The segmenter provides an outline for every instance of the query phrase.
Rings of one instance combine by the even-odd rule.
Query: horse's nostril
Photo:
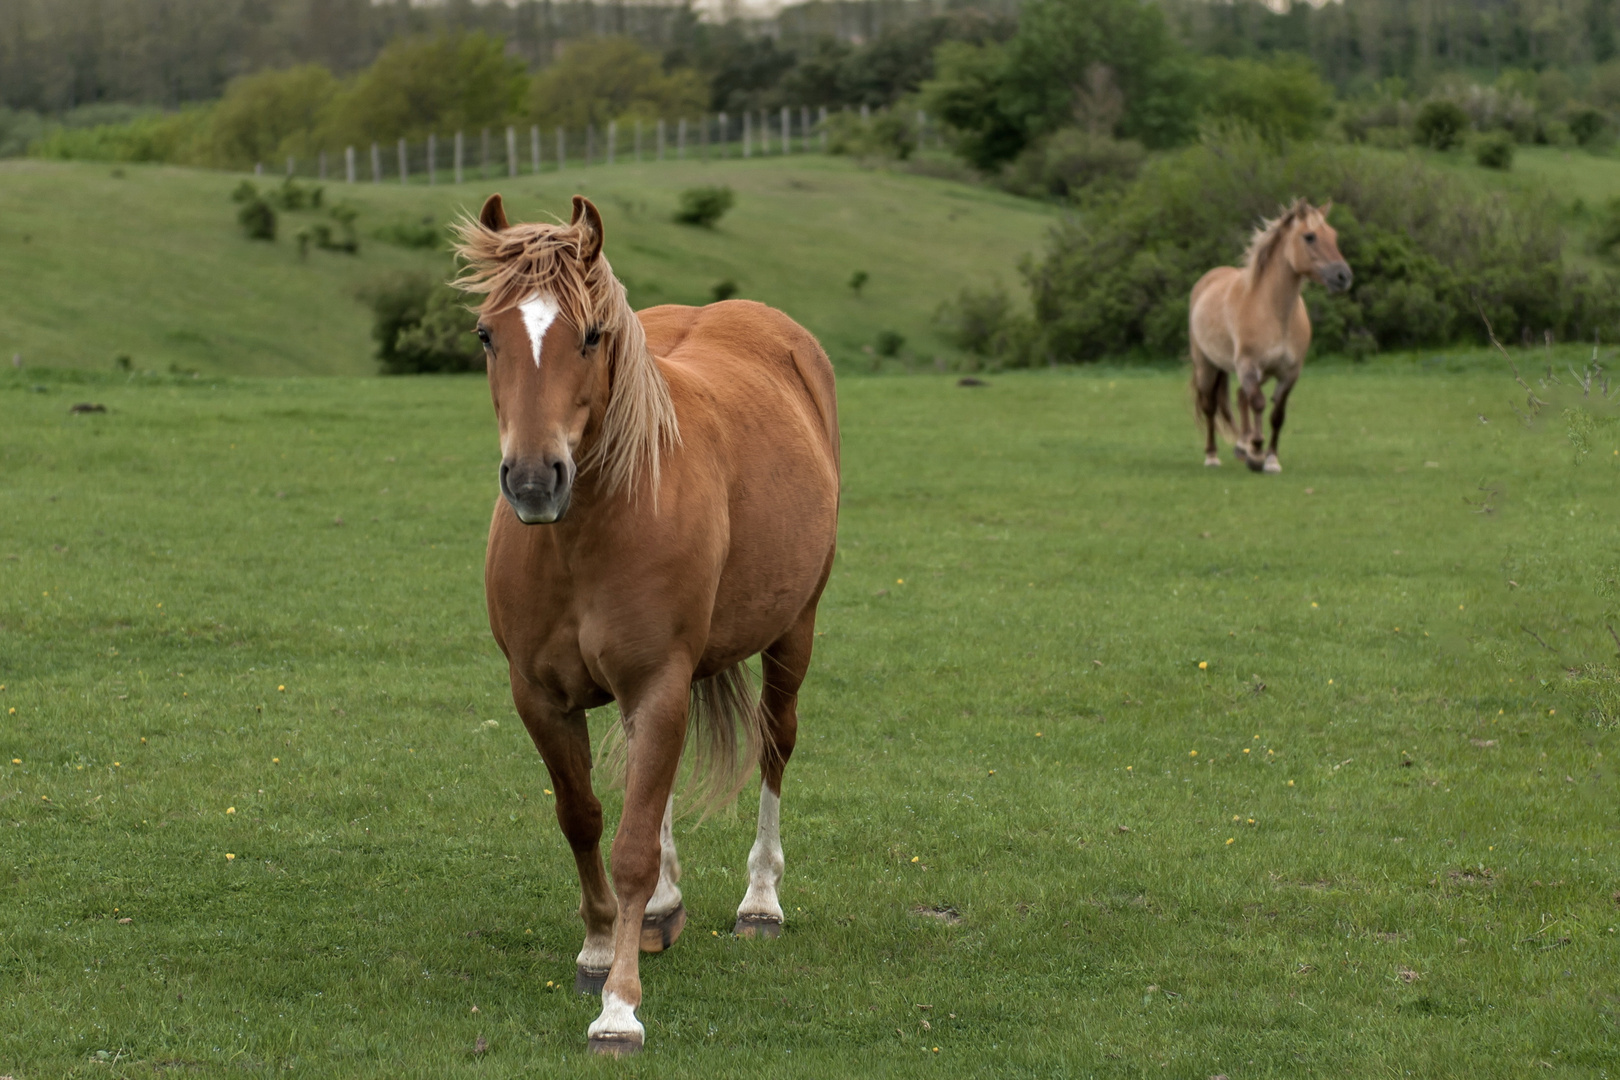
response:
[[[566,483],[566,473],[564,463],[560,461],[552,463],[552,468],[554,476],[553,491],[561,491],[564,487]]]

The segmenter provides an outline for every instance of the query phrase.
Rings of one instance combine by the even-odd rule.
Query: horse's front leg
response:
[[[591,748],[585,711],[565,712],[519,676],[513,676],[514,703],[546,766],[556,793],[556,813],[562,831],[574,855],[581,884],[580,914],[585,924],[585,941],[576,961],[575,989],[584,993],[599,993],[614,959],[614,929],[618,907],[606,877],[599,846],[603,825],[601,805],[590,786]]]
[[[1243,459],[1252,471],[1263,470],[1265,443],[1263,431],[1264,425],[1265,397],[1261,387],[1263,373],[1255,365],[1243,365],[1239,367],[1240,377],[1239,397],[1243,415],[1242,436],[1244,450]]]
[[[671,665],[642,686],[620,696],[627,742],[624,808],[612,846],[611,863],[619,915],[615,929],[613,962],[603,989],[602,1012],[587,1028],[591,1050],[620,1056],[641,1050],[645,1032],[635,1013],[642,1000],[638,955],[646,912],[660,880],[663,825],[686,733],[691,677],[690,666]]]

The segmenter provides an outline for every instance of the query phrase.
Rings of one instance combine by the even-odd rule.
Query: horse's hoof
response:
[[[1264,460],[1259,455],[1246,455],[1244,459],[1250,470],[1256,472],[1262,472],[1265,468]]]
[[[654,953],[663,951],[671,947],[679,937],[685,925],[687,916],[683,905],[678,905],[675,909],[663,915],[657,916],[644,916],[640,939],[640,951]]]
[[[574,987],[577,993],[598,996],[602,993],[609,971],[605,969],[598,971],[586,968],[582,966],[577,966]]]
[[[597,1034],[588,1037],[588,1048],[591,1053],[619,1058],[638,1054],[644,1046],[642,1040],[632,1035],[621,1035]]]
[[[1282,468],[1277,458],[1273,455],[1268,455],[1263,464],[1263,472],[1270,474],[1277,474],[1281,472]]]
[[[733,934],[738,937],[751,939],[757,937],[765,939],[775,939],[780,937],[782,930],[782,919],[773,916],[748,914],[739,916],[734,927]]]
[[[1222,464],[1221,460],[1217,454],[1211,453],[1206,455],[1204,462],[1205,467],[1218,467]]]
[[[1246,461],[1248,456],[1245,448],[1240,444],[1234,444],[1233,449],[1234,456],[1240,461]]]

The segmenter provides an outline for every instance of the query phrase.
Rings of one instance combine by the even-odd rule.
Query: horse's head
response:
[[[1349,288],[1354,274],[1337,247],[1337,232],[1326,220],[1332,205],[1331,199],[1318,209],[1301,198],[1289,212],[1290,223],[1285,252],[1290,267],[1300,276],[1310,278],[1325,286],[1331,292],[1343,292]]]

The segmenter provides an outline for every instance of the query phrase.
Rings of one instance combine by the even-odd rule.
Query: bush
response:
[[[1253,135],[1211,139],[1150,164],[1132,187],[1057,226],[1045,257],[1025,270],[1033,294],[1035,325],[1015,359],[1024,363],[1065,362],[1139,353],[1161,356],[1184,354],[1189,288],[1210,267],[1236,263],[1257,220],[1302,194],[1317,202],[1333,197],[1340,248],[1357,275],[1353,291],[1332,297],[1311,286],[1305,292],[1319,352],[1353,352],[1483,340],[1481,307],[1503,337],[1549,330],[1565,338],[1611,330],[1620,308],[1613,284],[1564,267],[1558,208],[1549,201],[1482,192],[1418,160],[1347,147],[1300,146],[1281,154]]]
[[[1074,127],[1060,131],[1026,149],[1004,174],[1003,183],[1009,190],[1025,195],[1073,198],[1088,190],[1100,191],[1119,187],[1135,178],[1145,160],[1146,152],[1140,143],[1087,133]]]
[[[274,241],[277,230],[277,217],[274,209],[250,181],[243,180],[232,193],[232,200],[240,205],[237,217],[238,221],[248,239]]]
[[[722,302],[736,296],[739,291],[739,285],[733,280],[728,278],[715,283],[710,290],[714,302]]]
[[[359,252],[359,242],[354,223],[359,213],[354,207],[341,204],[331,207],[328,214],[334,224],[318,223],[311,228],[316,246],[324,250],[336,251],[353,255]]]
[[[1446,150],[1459,143],[1470,126],[1470,117],[1460,106],[1450,100],[1436,99],[1425,103],[1418,112],[1414,125],[1414,133],[1419,144],[1438,150]]]
[[[1012,351],[1012,338],[1017,329],[1011,297],[999,284],[993,288],[982,291],[965,287],[955,300],[944,302],[935,313],[935,323],[941,327],[947,340],[962,351],[983,358],[1001,357]]]
[[[735,203],[735,194],[729,186],[707,186],[684,190],[680,196],[680,205],[674,217],[675,222],[708,228],[712,228]]]
[[[1607,123],[1603,114],[1597,110],[1588,108],[1576,112],[1569,121],[1569,131],[1580,146],[1588,146],[1598,141],[1607,131]]]
[[[484,370],[483,350],[473,332],[477,319],[463,306],[463,297],[453,289],[422,274],[404,274],[375,283],[361,294],[373,311],[373,337],[378,343],[377,357],[383,374],[412,374]]]
[[[1592,243],[1596,252],[1600,255],[1612,258],[1620,254],[1620,196],[1610,199],[1594,229],[1592,236]]]
[[[267,195],[272,204],[284,211],[298,211],[306,209],[320,209],[323,203],[324,188],[320,186],[309,187],[299,183],[295,178],[288,176],[280,186],[271,190]]]
[[[880,356],[890,358],[898,356],[906,341],[905,337],[892,329],[880,330],[876,337],[875,344],[876,353]]]
[[[915,150],[917,136],[913,123],[907,118],[910,110],[898,109],[877,112],[864,119],[856,112],[844,111],[831,115],[826,124],[829,154],[867,158],[876,157],[907,160]]]
[[[1501,170],[1511,169],[1515,150],[1515,145],[1511,136],[1505,132],[1496,132],[1479,138],[1475,146],[1475,157],[1478,164],[1483,167]]]
[[[398,221],[379,227],[373,231],[373,235],[378,239],[391,244],[411,249],[423,249],[435,247],[444,237],[442,230],[438,227],[432,217],[428,216],[416,221]]]
[[[1200,114],[1211,121],[1247,124],[1271,140],[1306,139],[1316,136],[1333,111],[1333,92],[1307,58],[1283,54],[1268,61],[1215,58],[1204,60],[1203,85],[1198,107]]]

